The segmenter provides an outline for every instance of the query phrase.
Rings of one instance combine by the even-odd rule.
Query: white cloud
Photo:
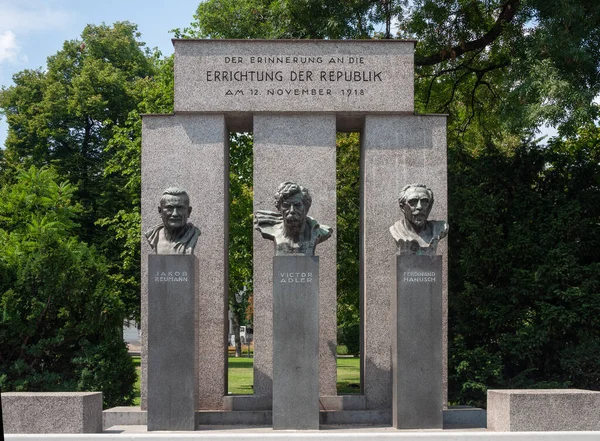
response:
[[[16,61],[17,59],[20,48],[17,43],[15,34],[11,30],[7,30],[3,32],[0,31],[0,63],[7,61]]]
[[[4,0],[0,0],[0,32],[10,30],[19,35],[32,32],[61,28],[70,22],[72,14],[65,10],[55,6],[52,1],[45,0],[22,0],[18,2]]]

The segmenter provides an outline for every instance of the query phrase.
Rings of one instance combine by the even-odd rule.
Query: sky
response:
[[[188,27],[201,0],[98,0],[94,1],[54,0],[0,0],[0,86],[11,87],[13,74],[26,69],[46,68],[46,57],[60,51],[65,40],[79,39],[82,31],[87,24],[112,24],[118,21],[128,21],[138,25],[138,31],[142,34],[140,38],[150,48],[158,47],[165,56],[173,53],[170,29]],[[4,146],[7,129],[6,121],[0,118],[0,146]]]

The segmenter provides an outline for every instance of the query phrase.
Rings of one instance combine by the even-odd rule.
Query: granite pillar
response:
[[[395,267],[396,245],[388,229],[399,219],[398,195],[404,186],[411,183],[426,183],[435,193],[435,201],[429,220],[447,220],[447,184],[446,117],[437,115],[366,115],[361,141],[361,223],[363,235],[361,239],[361,291],[363,352],[362,356],[363,388],[368,410],[383,410],[392,408],[391,334],[392,330],[391,302],[396,293]],[[447,241],[441,241],[437,250],[442,257],[443,278],[442,283],[442,309],[444,402],[446,402],[447,354],[447,248]]]
[[[335,235],[336,213],[336,124],[335,115],[317,115],[313,114],[291,115],[260,114],[254,116],[254,211],[274,208],[274,195],[279,183],[286,181],[294,181],[308,188],[313,199],[309,214],[323,224],[333,227],[335,236],[317,247],[321,268],[319,282],[320,289],[319,304],[319,390],[321,395],[336,395],[336,244]],[[253,408],[271,408],[273,370],[272,301],[273,274],[272,259],[274,253],[273,242],[264,239],[255,231],[254,240],[254,341],[255,346],[254,369],[254,396],[256,403]]]
[[[228,197],[228,133],[223,115],[184,114],[180,115],[147,115],[143,116],[142,151],[142,232],[161,222],[157,209],[163,190],[170,186],[180,186],[187,190],[193,210],[188,220],[202,230],[194,252],[198,259],[198,270],[201,277],[196,296],[199,317],[195,327],[198,344],[198,369],[203,374],[198,384],[198,409],[222,410],[227,378],[226,372],[227,294]],[[142,239],[142,297],[141,301],[142,325],[142,379],[141,392],[143,409],[147,407],[148,385],[147,369],[148,343],[148,305],[147,282],[148,278],[147,257],[151,250],[146,241]]]
[[[443,429],[443,385],[442,376],[443,368],[442,343],[442,256],[400,255],[397,258],[397,295],[392,298],[392,314],[395,315],[392,350],[393,402],[392,410],[393,426],[397,429]]]
[[[197,320],[196,292],[198,283],[197,258],[192,255],[148,255],[148,367],[148,430],[182,430],[193,431],[195,427],[195,411],[198,388],[196,324]]]
[[[273,430],[319,430],[319,424],[319,256],[275,256],[273,262]]]

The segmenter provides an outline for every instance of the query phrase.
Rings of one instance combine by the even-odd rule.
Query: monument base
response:
[[[148,430],[194,430],[197,388],[197,361],[196,325],[197,259],[194,255],[148,255],[148,412],[147,416]]]
[[[400,255],[397,258],[397,293],[392,302],[392,310],[394,321],[392,355],[393,391],[393,427],[397,429],[443,429],[443,365],[442,342],[442,256]]]
[[[318,430],[319,424],[319,258],[315,256],[275,256],[273,262],[273,409],[272,414],[273,430]]]

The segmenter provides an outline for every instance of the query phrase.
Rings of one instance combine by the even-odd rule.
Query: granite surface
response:
[[[184,40],[174,40],[175,54],[175,112],[315,112],[412,112],[414,108],[414,41],[370,40],[350,41],[322,40]]]
[[[443,425],[442,334],[442,256],[400,255],[397,258],[397,294],[392,300],[392,313],[395,317],[394,324],[392,351],[393,405],[392,409],[393,427],[400,429],[442,429]]]
[[[391,301],[396,291],[395,268],[396,245],[388,229],[399,219],[398,197],[400,190],[406,185],[414,182],[427,184],[435,194],[435,201],[429,219],[447,219],[447,177],[446,118],[441,116],[366,115],[362,137],[361,200],[362,236],[361,298],[363,333],[363,385],[367,409],[392,409],[391,340]],[[444,371],[444,402],[446,402],[447,352],[447,279],[445,275],[443,281],[442,311]],[[443,274],[447,275],[447,240],[439,243],[438,252],[443,258]]]
[[[224,115],[148,115],[143,117],[142,150],[142,232],[161,221],[157,209],[163,190],[170,186],[180,186],[188,191],[193,209],[189,220],[199,227],[202,232],[195,249],[200,277],[197,297],[200,326],[196,325],[198,341],[199,370],[203,373],[198,392],[198,409],[222,409],[224,395],[226,391],[226,378],[227,270],[228,218],[228,135]],[[142,296],[141,300],[142,330],[142,409],[146,409],[147,387],[147,328],[148,324],[147,295],[147,257],[151,250],[145,239],[142,243]]]
[[[4,434],[82,433],[101,433],[103,429],[102,424],[102,392],[4,392],[1,397]]]
[[[587,390],[573,389],[526,389],[518,390],[513,389],[509,390],[487,390],[487,426],[489,431],[508,432],[549,431],[600,431],[600,392]]]
[[[148,283],[148,415],[147,420],[148,430],[195,430],[195,421],[196,397],[198,389],[198,347],[196,326],[197,261],[196,255],[162,255],[150,254],[148,265],[149,272]]]
[[[319,424],[319,256],[275,256],[273,260],[273,405],[272,422],[274,430],[318,430]]]
[[[320,395],[336,395],[336,389],[336,245],[336,142],[335,115],[255,115],[254,120],[254,211],[274,206],[274,193],[280,183],[289,180],[294,181],[309,188],[312,196],[312,204],[308,215],[333,228],[333,237],[318,246],[316,254],[320,256],[319,299],[319,371]],[[272,259],[274,255],[274,243],[262,238],[259,232],[254,232],[254,342],[255,346],[254,367],[254,398],[259,401],[265,397],[272,397]]]

